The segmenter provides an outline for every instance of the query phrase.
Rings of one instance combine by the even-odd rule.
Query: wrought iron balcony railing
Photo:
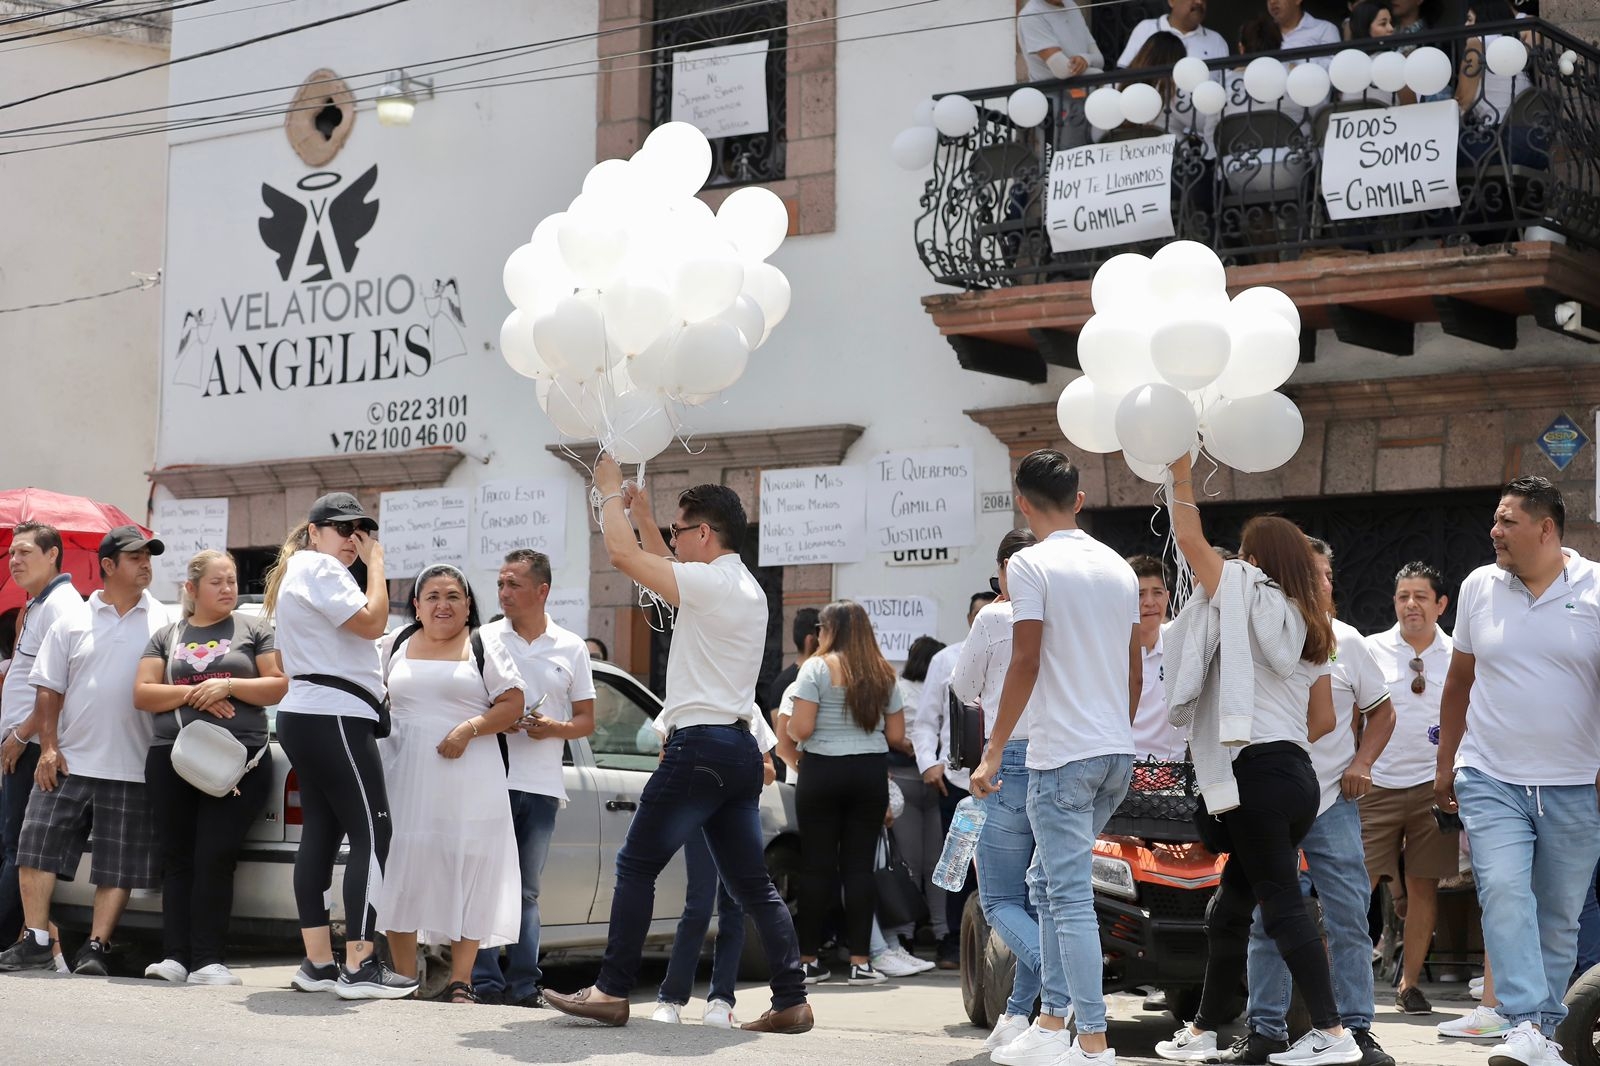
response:
[[[1600,247],[1600,53],[1581,40],[1537,18],[1272,53],[1287,63],[1328,60],[1345,47],[1377,52],[1433,45],[1451,57],[1451,85],[1428,100],[1456,100],[1458,148],[1441,181],[1454,180],[1460,206],[1431,206],[1372,217],[1341,218],[1322,193],[1329,125],[1349,135],[1352,113],[1409,101],[1373,88],[1346,98],[1335,89],[1321,107],[1300,108],[1286,97],[1267,106],[1250,99],[1239,73],[1251,56],[1208,61],[1212,74],[1225,88],[1227,103],[1220,116],[1203,115],[1171,84],[1172,68],[1118,71],[1034,85],[1048,98],[1049,111],[1043,125],[1021,129],[1006,116],[1011,86],[965,92],[978,108],[978,129],[962,138],[941,137],[915,226],[918,255],[936,281],[973,290],[1088,278],[1100,262],[1121,251],[1150,251],[1169,238],[1056,251],[1048,230],[1052,158],[1090,143],[1103,145],[1171,134],[1170,203],[1173,236],[1207,242],[1230,264],[1278,262],[1314,255],[1377,253],[1427,244],[1493,244],[1532,237]],[[1084,96],[1103,85],[1126,86],[1137,80],[1154,84],[1163,95],[1162,113],[1148,124],[1092,133],[1084,117]],[[1528,46],[1528,64],[1515,78],[1487,72],[1483,51],[1468,42],[1513,33]],[[1404,203],[1414,190],[1408,176],[1425,169],[1401,150],[1375,168],[1390,186],[1370,196],[1392,195]],[[1434,157],[1430,173],[1440,176],[1440,161]]]

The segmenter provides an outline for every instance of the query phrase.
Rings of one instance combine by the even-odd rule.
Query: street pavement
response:
[[[347,1003],[329,995],[296,993],[286,986],[298,960],[276,956],[244,959],[233,966],[246,983],[235,988],[179,987],[130,978],[95,979],[47,974],[0,975],[0,1015],[11,1021],[0,1063],[108,1063],[141,1066],[234,1063],[299,1066],[336,1062],[392,1064],[602,1063],[606,1066],[694,1059],[710,1064],[781,1063],[785,1066],[948,1066],[988,1062],[980,1047],[984,1034],[966,1023],[956,974],[935,972],[870,988],[824,983],[812,992],[819,1027],[802,1037],[765,1036],[705,1028],[697,1023],[703,1004],[698,998],[685,1009],[685,1025],[674,1027],[648,1021],[663,966],[648,962],[629,1026],[617,1030],[569,1019],[553,1011],[419,1002]],[[1374,1033],[1402,1066],[1481,1066],[1488,1057],[1484,1046],[1435,1039],[1433,1024],[1470,1008],[1460,984],[1427,986],[1438,1012],[1432,1018],[1405,1018],[1382,996]],[[1169,1015],[1144,1012],[1140,996],[1111,997],[1111,1036],[1121,1064],[1154,1063],[1153,1046],[1175,1027]],[[569,991],[589,981],[597,968],[592,962],[560,964],[546,978],[551,987]],[[737,1014],[744,1021],[754,1017],[767,1005],[763,987],[740,985]]]

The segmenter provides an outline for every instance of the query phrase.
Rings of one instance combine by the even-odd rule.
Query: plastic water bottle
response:
[[[960,891],[964,886],[987,815],[986,807],[970,795],[957,805],[941,856],[932,877],[934,885],[950,892]]]

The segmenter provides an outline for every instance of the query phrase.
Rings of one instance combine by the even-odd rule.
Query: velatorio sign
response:
[[[1391,215],[1460,206],[1456,176],[1460,110],[1453,100],[1330,113],[1323,150],[1322,193],[1331,219],[1338,220]]]
[[[1175,235],[1171,215],[1171,172],[1176,136],[1168,134],[1153,137],[1059,149],[1051,156],[1046,199],[1046,224],[1054,253],[1112,246]]]

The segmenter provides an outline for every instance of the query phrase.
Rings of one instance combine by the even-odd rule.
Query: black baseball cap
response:
[[[104,536],[98,550],[98,558],[103,559],[112,558],[121,553],[136,551],[147,548],[152,556],[159,556],[165,552],[165,543],[153,535],[146,537],[136,525],[123,525],[112,529]]]
[[[311,506],[308,519],[311,524],[322,525],[345,521],[356,523],[359,528],[371,532],[378,530],[378,523],[364,511],[354,495],[346,492],[332,492],[319,497]]]

